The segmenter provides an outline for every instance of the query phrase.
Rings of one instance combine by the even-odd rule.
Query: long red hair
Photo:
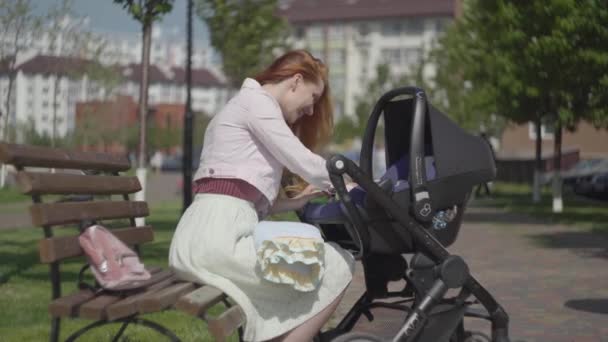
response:
[[[313,115],[301,117],[294,123],[290,127],[294,133],[306,147],[314,152],[318,153],[324,145],[328,143],[333,132],[334,123],[333,120],[333,106],[331,100],[330,89],[328,81],[328,67],[319,59],[314,57],[307,50],[294,50],[286,53],[278,58],[267,68],[256,76],[254,77],[261,85],[268,84],[278,83],[298,73],[302,75],[305,81],[316,83],[321,81],[325,84],[323,92],[313,107]],[[284,178],[284,182],[290,185],[285,189],[289,192],[295,192],[302,189],[307,185],[298,176],[286,174]]]

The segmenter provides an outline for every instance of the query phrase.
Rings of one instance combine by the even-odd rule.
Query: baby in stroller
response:
[[[362,315],[372,320],[371,308],[382,307],[404,311],[404,323],[392,340],[414,342],[462,342],[483,341],[481,335],[464,330],[464,316],[488,319],[492,325],[492,342],[508,342],[508,315],[492,296],[470,273],[467,265],[463,259],[448,252],[446,248],[456,240],[469,194],[475,185],[492,180],[496,172],[491,152],[482,140],[464,131],[444,115],[427,103],[423,90],[413,87],[394,89],[381,97],[370,116],[363,139],[359,166],[340,154],[329,159],[327,165],[337,197],[324,204],[310,203],[299,215],[301,220],[319,227],[327,240],[335,242],[352,251],[362,264],[364,271],[366,291],[337,326],[319,336],[320,341],[380,341],[377,337],[350,331]],[[371,180],[372,152],[376,130],[382,115],[384,122],[387,172],[377,181]],[[395,280],[406,280],[406,285],[401,291],[389,292],[386,284]],[[343,175],[349,175],[360,186],[347,192]],[[452,297],[446,298],[449,288],[459,293]],[[395,302],[387,303],[386,298],[397,298]],[[480,303],[482,308],[475,308],[475,303]]]

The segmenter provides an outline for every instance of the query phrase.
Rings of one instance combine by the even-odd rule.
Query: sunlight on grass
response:
[[[20,193],[17,189],[9,187],[5,188],[0,188],[0,204],[6,204],[15,203],[26,202],[30,200],[30,198]]]
[[[493,187],[491,197],[487,197],[475,199],[472,204],[475,206],[482,206],[502,208],[510,212],[526,214],[543,220],[548,223],[563,224],[575,226],[584,229],[590,229],[596,232],[608,233],[608,202],[589,199],[577,195],[565,188],[563,195],[564,211],[561,213],[552,213],[552,196],[550,187],[543,187],[541,193],[541,203],[534,203],[532,200],[532,191],[530,186],[525,184],[495,183]]]
[[[0,341],[12,341],[19,342],[48,340],[50,329],[50,319],[47,308],[51,294],[51,288],[49,280],[48,266],[39,263],[38,250],[38,242],[43,236],[40,228],[24,228],[19,229],[0,231],[0,309]],[[149,265],[166,266],[169,243],[181,212],[181,206],[177,203],[164,203],[151,209],[152,216],[148,218],[146,223],[155,226],[155,242],[142,246],[143,261]],[[166,312],[144,315],[143,317],[161,324],[171,330],[184,341],[212,341],[203,321],[179,312],[171,310]],[[81,257],[61,265],[62,275],[62,290],[64,294],[75,291],[76,278],[82,263]],[[149,329],[133,326],[127,329],[121,341],[167,341],[166,338]],[[77,341],[109,341],[115,332],[120,328],[120,324],[114,324],[93,330]],[[61,339],[92,322],[87,320],[68,319],[62,321]],[[57,229],[58,235],[73,234],[74,228]],[[212,310],[212,315],[220,312],[221,304]],[[232,341],[238,340],[234,335]]]

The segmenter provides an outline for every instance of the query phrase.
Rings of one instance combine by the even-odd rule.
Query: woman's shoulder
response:
[[[282,116],[280,107],[275,99],[269,94],[261,89],[242,89],[235,99],[237,104],[249,112],[256,115],[281,117]]]

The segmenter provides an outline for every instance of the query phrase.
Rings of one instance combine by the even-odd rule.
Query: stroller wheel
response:
[[[463,342],[491,342],[491,338],[486,335],[480,332],[469,332]]]
[[[380,338],[374,335],[366,333],[355,332],[352,332],[339,336],[332,340],[332,342],[381,342],[384,341]]]

